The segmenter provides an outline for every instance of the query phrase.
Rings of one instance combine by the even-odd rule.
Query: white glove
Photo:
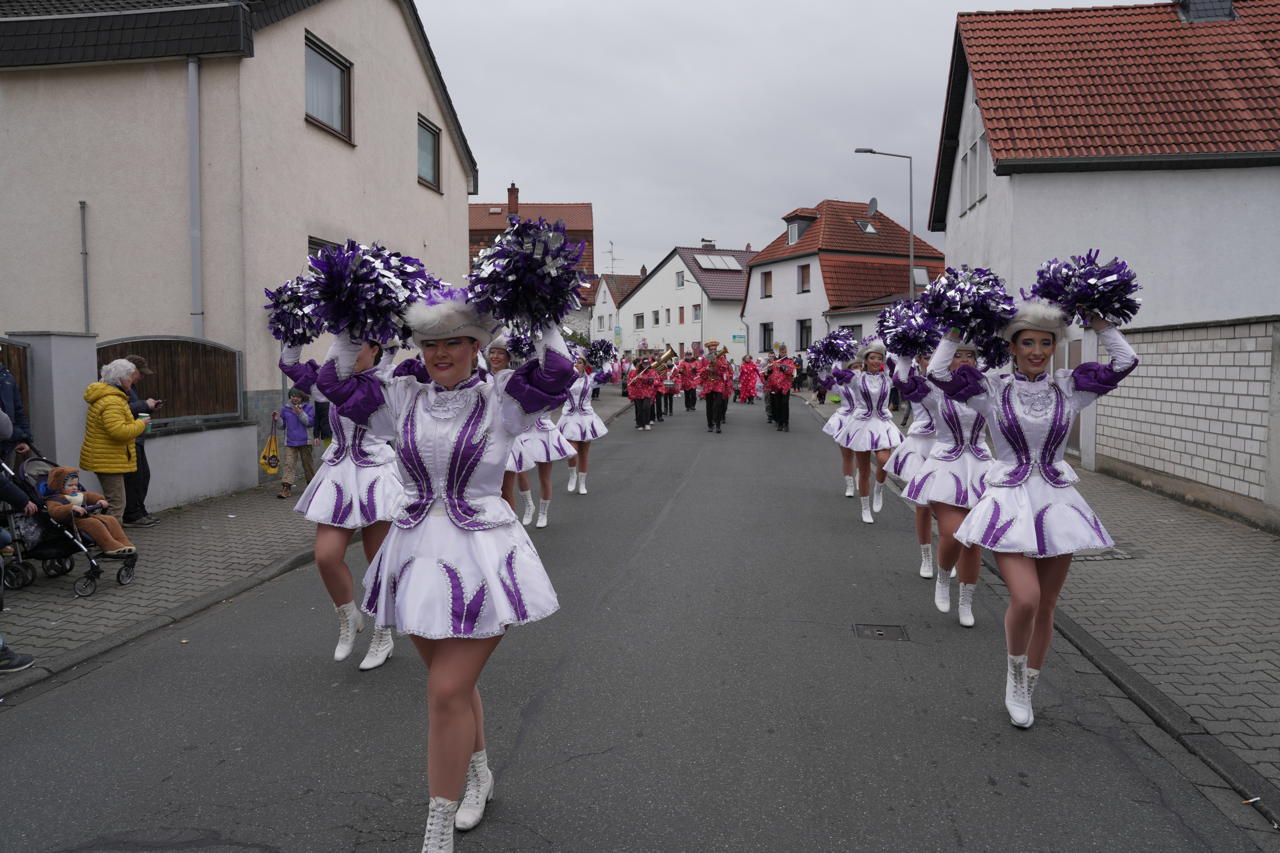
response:
[[[294,345],[290,346],[282,346],[280,361],[282,365],[291,366],[299,363],[303,346],[301,345]]]
[[[895,362],[895,376],[899,381],[904,382],[909,378],[911,363],[911,359],[904,356],[898,356]]]
[[[332,360],[336,362],[336,371],[339,379],[349,378],[353,373],[356,360],[363,346],[362,342],[352,340],[346,337],[335,337],[333,342],[326,356],[326,361]]]
[[[534,345],[536,357],[543,362],[546,350],[552,350],[565,357],[569,357],[568,349],[559,327],[555,323],[542,328],[540,336],[535,336]]]

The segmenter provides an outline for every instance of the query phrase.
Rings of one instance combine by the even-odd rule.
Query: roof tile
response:
[[[544,218],[550,222],[564,221],[567,229],[571,231],[586,231],[593,230],[593,212],[591,203],[531,203],[520,201],[517,211],[522,220]],[[508,208],[506,203],[470,203],[469,208],[469,229],[503,231],[507,226]]]

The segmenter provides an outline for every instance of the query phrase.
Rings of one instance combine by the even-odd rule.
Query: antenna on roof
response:
[[[870,218],[874,217],[878,211],[878,200],[874,197],[872,197],[867,204],[867,217]]]
[[[614,249],[614,244],[612,240],[610,240],[608,253],[610,257],[610,275],[616,275],[616,262],[619,260],[625,260],[616,257]]]

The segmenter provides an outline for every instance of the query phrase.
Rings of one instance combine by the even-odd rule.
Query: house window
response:
[[[806,293],[810,292],[810,264],[805,264],[797,266],[797,293]]]
[[[614,326],[614,315],[610,314],[608,316],[608,328],[612,329]]]
[[[772,298],[772,271],[765,271],[760,273],[760,299]]]
[[[652,323],[655,328],[660,322],[660,314],[659,310],[655,309],[652,312]]]
[[[678,324],[685,324],[685,309],[682,305],[678,309]]]
[[[810,319],[797,320],[797,332],[796,337],[797,345],[797,349],[801,350],[809,346],[812,342],[812,324]]]
[[[702,307],[699,303],[692,306],[692,322],[700,322],[702,318]]]
[[[968,206],[972,206],[978,202],[978,184],[979,160],[977,143],[975,142],[970,148],[967,156],[969,172],[967,181],[969,194]]]
[[[638,330],[644,328],[644,313],[636,313],[633,318],[634,324],[634,328]]]
[[[862,324],[846,324],[839,327],[851,331],[853,337],[860,339],[862,336]]]
[[[602,315],[598,317],[598,322],[597,326],[598,330],[605,330],[605,317],[606,316]]]
[[[435,190],[440,190],[439,172],[440,138],[440,129],[423,116],[418,114],[417,142],[418,146],[418,179],[421,184]]]
[[[669,308],[664,309],[665,313],[665,323],[670,326],[671,320],[671,312]]]
[[[961,157],[960,168],[961,196],[961,215],[968,210],[970,202],[970,196],[968,154],[966,153]]]
[[[676,282],[675,287],[678,289],[682,289],[685,285],[685,276],[684,271],[677,271],[675,275],[676,275]]]
[[[773,323],[760,323],[760,352],[770,352],[773,347]]]
[[[977,147],[978,151],[977,184],[977,196],[979,202],[987,196],[987,184],[988,176],[991,171],[990,155],[987,136],[984,132],[979,138]]]
[[[306,115],[307,121],[331,132],[349,142],[353,141],[351,119],[352,63],[308,32],[306,37],[305,87]]]
[[[792,245],[797,242],[800,236],[800,226],[799,222],[788,223],[787,232],[787,244]]]

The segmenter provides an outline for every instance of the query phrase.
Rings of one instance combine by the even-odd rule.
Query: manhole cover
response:
[[[854,624],[854,631],[859,639],[909,641],[908,637],[904,627],[899,625],[888,625]]]

